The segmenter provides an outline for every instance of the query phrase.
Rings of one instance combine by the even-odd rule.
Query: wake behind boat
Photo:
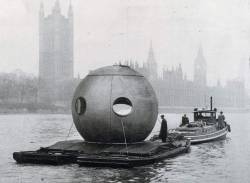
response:
[[[176,132],[180,134],[181,134],[187,138],[189,138],[192,144],[199,143],[207,142],[217,140],[225,139],[227,134],[227,133],[231,131],[230,126],[225,120],[225,118],[222,112],[221,113],[217,119],[217,109],[212,107],[213,106],[212,102],[212,97],[210,98],[210,102],[211,104],[210,109],[204,109],[200,110],[196,108],[195,108],[193,113],[194,115],[194,122],[183,124],[179,127],[173,130]]]

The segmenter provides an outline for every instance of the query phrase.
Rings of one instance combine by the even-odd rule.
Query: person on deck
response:
[[[218,117],[218,128],[220,129],[224,128],[225,124],[225,116],[224,116],[222,111],[221,111],[219,116]]]
[[[162,119],[160,131],[159,138],[163,141],[161,142],[166,142],[166,139],[168,135],[168,131],[167,122],[165,118],[164,119],[164,115],[161,115],[161,119]]]
[[[185,113],[183,117],[182,115],[182,122],[180,126],[180,127],[185,125],[188,124],[189,124],[189,119],[186,115]]]

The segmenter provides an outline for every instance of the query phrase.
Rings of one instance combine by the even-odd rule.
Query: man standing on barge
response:
[[[164,117],[164,115],[161,115],[161,119],[162,119],[160,131],[159,138],[161,138],[162,142],[166,142],[166,140],[168,133],[167,121],[166,120]]]

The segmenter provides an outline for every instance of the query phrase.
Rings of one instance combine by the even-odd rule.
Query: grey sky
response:
[[[223,81],[227,78],[235,78],[240,74],[239,69],[246,69],[248,60],[250,53],[250,6],[248,0],[176,0],[76,0],[72,0],[75,18],[75,58],[75,74],[80,73],[82,77],[87,73],[89,69],[93,69],[103,65],[108,65],[125,58],[137,60],[141,63],[146,60],[150,41],[152,39],[156,58],[160,66],[165,66],[170,68],[181,63],[185,72],[188,74],[188,78],[192,79],[193,66],[193,62],[200,44],[203,46],[204,54],[207,61],[209,83],[213,85],[218,77]],[[20,69],[26,72],[38,74],[38,13],[40,0],[0,0],[0,54],[1,58],[0,63],[0,72],[10,72],[16,69]],[[54,0],[43,0],[46,12],[49,13],[54,3]],[[66,14],[69,0],[60,0],[63,13]]]

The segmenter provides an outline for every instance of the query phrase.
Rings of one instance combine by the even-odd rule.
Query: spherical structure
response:
[[[101,68],[90,72],[81,82],[75,91],[72,103],[72,114],[75,125],[78,131],[85,140],[91,142],[114,143],[122,143],[126,142],[130,143],[143,141],[151,132],[156,122],[158,111],[158,102],[154,91],[152,87],[145,77],[127,66],[115,65]]]

